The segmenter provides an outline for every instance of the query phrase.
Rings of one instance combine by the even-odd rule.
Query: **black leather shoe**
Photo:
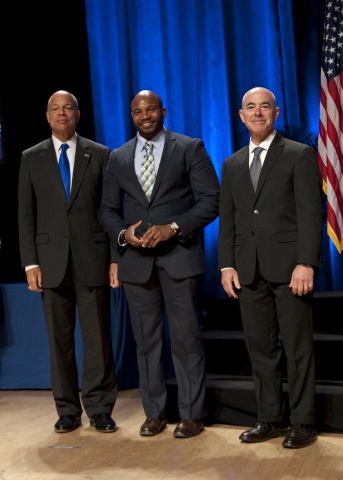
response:
[[[77,417],[73,415],[62,415],[55,424],[54,426],[55,432],[61,433],[65,433],[73,431],[81,425],[81,417]]]
[[[283,447],[288,448],[293,448],[293,449],[306,447],[312,444],[317,438],[317,434],[313,426],[300,424],[292,424],[287,431],[286,436],[283,442]]]
[[[167,419],[165,418],[147,418],[140,428],[140,435],[145,436],[153,436],[158,434],[165,428],[167,423]]]
[[[178,424],[175,429],[173,434],[175,438],[188,438],[193,437],[201,433],[204,429],[204,422],[202,419],[198,420],[192,420],[182,419]]]
[[[110,414],[106,413],[99,413],[101,414],[96,414],[91,417],[90,421],[90,425],[96,429],[98,431],[104,433],[111,432],[115,432],[117,429],[115,421],[111,418]]]
[[[259,422],[252,428],[242,433],[239,438],[242,442],[255,443],[261,442],[284,435],[287,431],[287,427],[281,422]]]

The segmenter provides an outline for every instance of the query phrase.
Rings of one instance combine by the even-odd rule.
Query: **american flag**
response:
[[[327,197],[327,232],[340,254],[343,250],[343,87],[343,0],[327,0],[325,10],[321,75],[320,98],[320,119],[318,145],[318,160],[323,179],[323,189]]]

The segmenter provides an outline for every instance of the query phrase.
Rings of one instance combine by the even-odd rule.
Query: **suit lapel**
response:
[[[282,137],[279,135],[277,133],[269,148],[262,168],[260,175],[256,192],[256,196],[259,193],[271,170],[274,166],[279,156],[282,152],[284,143]]]
[[[91,158],[91,150],[88,144],[84,140],[83,138],[78,136],[77,139],[74,167],[72,182],[70,204],[73,200],[75,198],[80,187]]]
[[[240,176],[242,183],[242,185],[247,186],[248,192],[252,197],[255,197],[255,192],[252,183],[250,175],[249,162],[249,148],[250,147],[246,146],[239,152],[238,163],[238,167],[240,172]]]
[[[50,138],[45,143],[42,148],[41,154],[44,159],[42,163],[42,171],[44,180],[49,179],[58,192],[65,200],[67,203],[67,200],[61,176],[59,169],[55,150],[52,138]]]
[[[169,164],[171,160],[172,154],[176,146],[176,140],[174,136],[171,131],[167,129],[166,134],[164,146],[159,167],[156,178],[150,201],[150,203],[153,199],[165,174]]]

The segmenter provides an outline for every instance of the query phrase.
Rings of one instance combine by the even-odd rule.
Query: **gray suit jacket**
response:
[[[110,149],[93,141],[77,136],[77,142],[70,203],[68,204],[60,175],[52,138],[46,140],[22,152],[19,176],[18,203],[20,253],[22,266],[39,264],[43,275],[43,288],[57,287],[63,279],[67,267],[69,248],[82,284],[90,286],[102,286],[109,285],[109,263],[116,260],[116,252],[114,248],[110,251],[110,243],[108,237],[98,222],[98,212],[102,190],[102,178],[110,153]]]
[[[289,282],[294,268],[298,262],[320,267],[322,224],[321,186],[322,181],[314,148],[286,139],[276,134],[267,154],[259,179],[256,195],[251,182],[249,168],[249,150],[246,146],[225,160],[223,166],[222,175],[219,221],[219,268],[234,267],[238,272],[241,284],[251,284],[255,274],[257,256],[262,274],[267,281],[281,283]]]
[[[120,280],[130,282],[142,283],[149,279],[155,256],[158,256],[161,263],[169,275],[176,279],[194,276],[205,272],[205,260],[200,231],[218,216],[219,198],[219,181],[212,162],[201,139],[195,139],[167,130],[163,152],[150,202],[146,197],[135,172],[134,164],[136,137],[111,153],[104,179],[103,192],[99,218],[101,223],[115,245],[118,245],[118,237],[121,230],[140,220],[157,225],[170,223],[175,221],[181,229],[182,235],[161,243],[154,249],[133,248],[129,245],[119,251],[118,272]]]

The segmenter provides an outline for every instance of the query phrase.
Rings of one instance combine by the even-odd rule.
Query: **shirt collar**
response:
[[[164,144],[166,133],[165,127],[163,127],[163,129],[156,135],[151,139],[149,140],[153,145],[155,149],[157,149],[162,145]],[[145,148],[145,144],[147,140],[138,133],[137,134],[137,140],[139,147],[139,151],[141,151]]]
[[[275,129],[265,140],[258,145],[258,146],[263,148],[264,150],[268,151],[269,148],[276,134],[276,133]],[[249,149],[249,154],[252,154],[253,150],[255,149],[257,145],[253,143],[251,139],[250,138]]]
[[[53,135],[52,136],[53,143],[56,151],[59,151],[61,147],[62,143],[67,143],[69,146],[75,150],[76,146],[76,143],[77,133],[73,133],[75,134],[66,142],[61,142],[58,138]]]

